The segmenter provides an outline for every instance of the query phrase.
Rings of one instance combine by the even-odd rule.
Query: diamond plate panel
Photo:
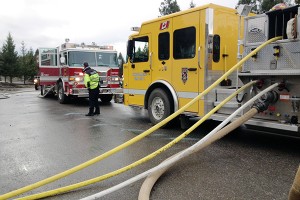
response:
[[[266,15],[259,15],[261,16],[248,18],[246,20],[246,26],[245,24],[246,31],[245,29],[246,35],[245,40],[246,44],[252,43],[263,42],[267,40],[267,30],[266,25],[267,19]]]
[[[268,45],[259,52],[257,54],[257,58],[252,58],[245,62],[242,71],[247,72],[255,73],[257,71],[261,72],[262,71],[267,71],[274,72],[283,70],[285,74],[289,74],[293,75],[296,72],[300,71],[300,40],[295,40],[292,42],[289,40],[287,41],[275,43]],[[280,46],[280,54],[277,61],[273,54],[274,52],[274,46]],[[248,55],[252,49],[256,48],[256,46],[246,46],[243,56]]]

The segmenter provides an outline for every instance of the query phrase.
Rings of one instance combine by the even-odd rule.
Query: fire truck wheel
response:
[[[167,93],[162,89],[158,89],[160,88],[153,90],[149,97],[148,104],[148,112],[150,120],[153,124],[156,124],[168,117],[171,113],[171,102],[169,97]]]
[[[107,94],[103,95],[100,95],[101,102],[106,103],[110,102],[112,100],[113,96],[112,94]]]
[[[67,103],[67,99],[68,100],[66,95],[65,95],[62,82],[59,82],[58,86],[58,90],[57,95],[58,93],[58,99],[59,103],[63,104]]]

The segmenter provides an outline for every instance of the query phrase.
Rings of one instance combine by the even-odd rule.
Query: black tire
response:
[[[36,90],[40,89],[37,87],[39,87],[36,83],[35,86],[35,90]]]
[[[40,89],[41,87],[41,95],[44,96],[45,92],[45,86],[43,85],[41,85]]]
[[[64,104],[68,102],[68,98],[65,94],[62,82],[59,82],[58,85],[57,94],[59,103]]]
[[[168,95],[163,89],[158,89],[160,88],[153,90],[150,95],[148,101],[148,112],[151,123],[156,124],[160,122],[172,114],[172,110],[173,108],[172,103],[169,96]],[[166,126],[171,123],[168,123]]]
[[[104,94],[106,95],[103,94],[99,96],[101,97],[100,98],[103,103],[107,103],[111,101],[113,97],[113,94]]]

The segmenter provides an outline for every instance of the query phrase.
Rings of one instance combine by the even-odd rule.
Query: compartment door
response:
[[[172,82],[175,89],[179,98],[179,107],[182,107],[190,101],[199,94],[199,78],[200,68],[198,65],[198,57],[200,41],[200,32],[199,28],[200,24],[200,11],[178,16],[173,18],[173,57],[172,78]],[[198,101],[185,111],[191,112],[198,113],[199,109]]]

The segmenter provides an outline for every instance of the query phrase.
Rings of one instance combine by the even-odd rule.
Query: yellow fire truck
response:
[[[150,121],[155,124],[161,121],[177,110],[198,95],[225,72],[237,62],[237,50],[238,30],[240,19],[235,9],[225,7],[212,4],[202,6],[165,16],[143,23],[140,28],[132,28],[138,32],[130,36],[127,47],[128,62],[124,66],[124,105],[143,107],[148,109]],[[213,99],[209,95],[191,106],[184,114],[192,116],[204,116],[213,106]],[[236,75],[233,75],[222,82],[220,88],[228,89],[236,84]]]
[[[300,116],[300,38],[300,10],[299,5],[270,11],[259,15],[246,16],[240,8],[236,10],[211,4],[176,13],[143,23],[138,32],[129,36],[127,52],[128,60],[124,67],[124,105],[143,107],[148,110],[150,120],[155,125],[182,107],[213,84],[213,90],[186,110],[182,116],[197,116],[201,117],[208,113],[228,96],[242,86],[254,80],[257,84],[249,88],[225,105],[210,117],[215,120],[223,121],[232,113],[266,88],[272,85],[278,85],[273,89],[254,102],[258,104],[267,102],[270,104],[244,124],[249,128],[287,135],[299,136],[300,130],[300,124],[298,120]],[[241,67],[218,84],[214,84],[223,74],[231,69],[242,56],[244,63]],[[249,105],[241,114],[248,111]],[[257,47],[260,51],[256,52]]]

